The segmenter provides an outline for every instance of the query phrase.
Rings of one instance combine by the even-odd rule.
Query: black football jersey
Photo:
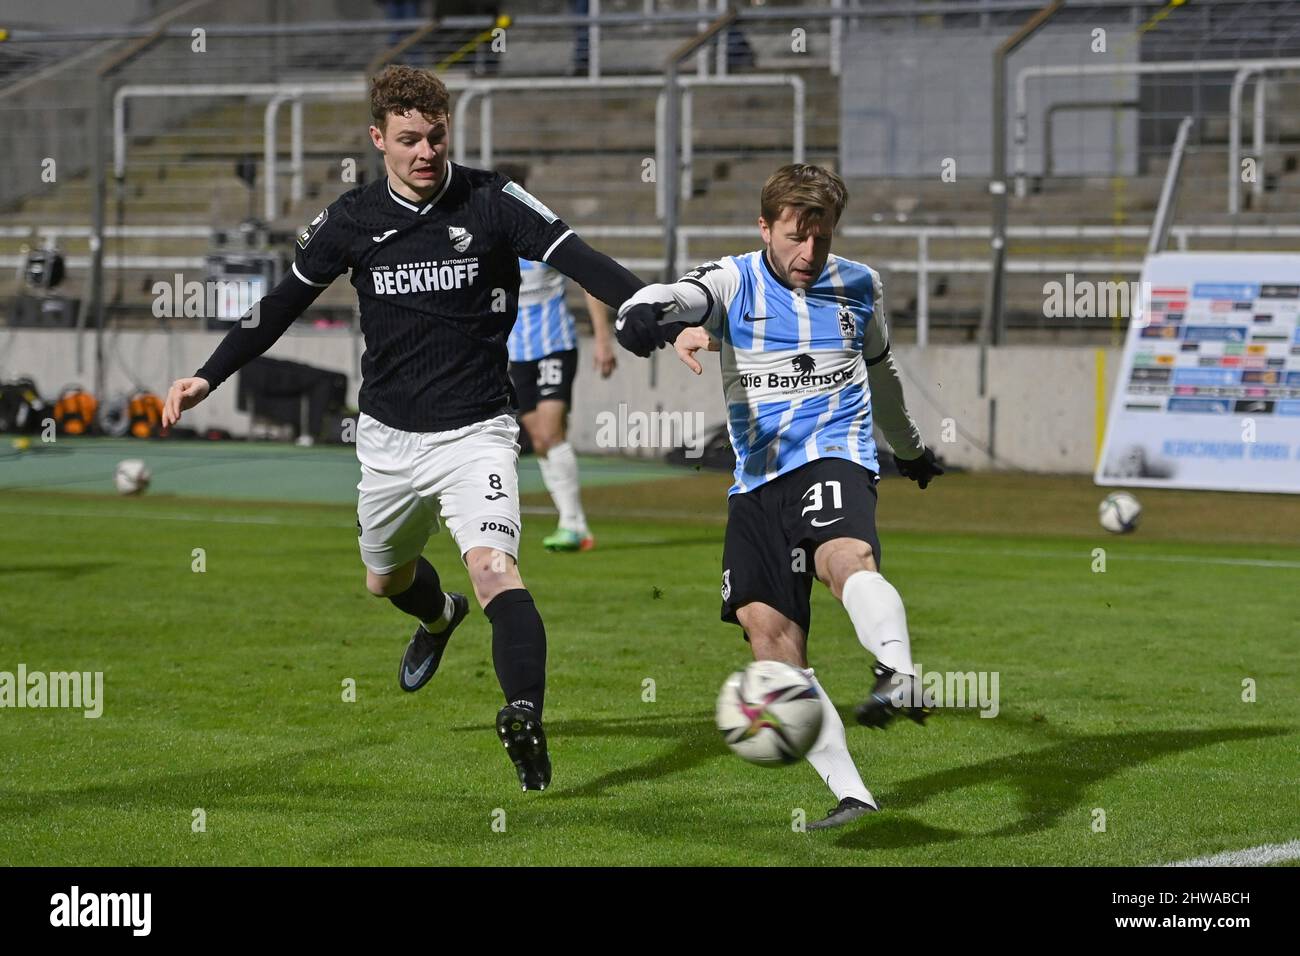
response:
[[[340,196],[298,234],[293,271],[299,281],[322,288],[347,271],[358,295],[364,344],[359,409],[391,427],[409,431],[443,431],[468,425],[508,410],[515,400],[508,375],[507,338],[516,319],[520,276],[518,258],[544,261],[573,231],[540,201],[499,173],[448,163],[448,174],[439,192],[426,202],[416,204],[393,191],[386,177]]]

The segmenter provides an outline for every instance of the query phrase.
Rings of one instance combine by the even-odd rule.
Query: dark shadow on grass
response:
[[[555,798],[602,796],[606,790],[627,785],[650,782],[688,770],[717,757],[725,756],[727,751],[714,726],[711,712],[700,712],[693,715],[679,715],[671,717],[648,717],[547,721],[545,725],[553,756],[558,754],[554,743],[568,737],[630,737],[676,741],[671,749],[640,763],[611,770],[583,784],[555,791]],[[451,728],[454,732],[481,731],[482,727],[459,726]]]
[[[0,576],[7,576],[13,574],[42,574],[49,575],[59,580],[71,580],[107,568],[117,566],[110,562],[80,562],[78,563],[61,563],[0,565]]]
[[[603,795],[607,789],[657,780],[694,768],[714,758],[728,755],[728,751],[718,735],[711,712],[701,712],[696,715],[684,715],[666,719],[630,718],[560,721],[547,725],[548,735],[553,739],[559,739],[560,735],[574,736],[659,738],[676,741],[674,748],[638,764],[613,770],[577,787],[566,789],[556,797],[582,797]],[[856,727],[856,719],[851,706],[841,706],[836,708],[846,728]],[[968,709],[943,712],[943,720],[956,716],[978,718],[978,710]],[[1042,726],[1024,717],[1025,724],[1036,729]],[[1055,727],[1052,735],[1059,739],[1062,733]],[[1000,718],[1006,720],[1008,715],[1002,714]],[[948,832],[933,830],[935,834]]]
[[[260,798],[272,803],[294,798],[337,800],[361,796],[370,797],[382,789],[382,781],[369,785],[315,781],[305,782],[298,777],[305,768],[318,762],[344,758],[362,749],[390,744],[393,740],[367,735],[344,743],[279,754],[238,764],[210,766],[200,770],[144,776],[125,782],[98,783],[79,787],[29,791],[0,787],[0,815],[27,814],[43,818],[64,811],[96,807],[108,809],[149,809],[178,814],[177,820],[187,823],[192,807],[202,807],[210,813],[215,808],[238,806],[241,810],[255,807]]]
[[[1294,729],[1273,727],[1245,727],[1179,731],[1130,732],[1073,737],[1045,748],[1028,750],[969,766],[945,769],[903,781],[882,796],[882,809],[901,812],[917,808],[936,795],[972,786],[1005,783],[1019,790],[1020,817],[1009,823],[984,832],[968,833],[933,828],[914,820],[900,820],[889,813],[873,815],[836,840],[835,845],[845,849],[899,849],[974,837],[998,838],[1019,836],[1051,828],[1089,797],[1089,789],[1117,773],[1169,755],[1221,743],[1240,742],[1290,734]]]
[[[609,790],[629,785],[644,784],[687,771],[714,759],[727,755],[727,751],[715,728],[706,721],[694,721],[688,725],[682,726],[674,737],[677,742],[671,749],[640,763],[612,770],[575,787],[567,787],[555,795],[563,799],[602,796]]]

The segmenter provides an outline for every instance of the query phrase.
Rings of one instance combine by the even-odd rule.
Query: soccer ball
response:
[[[821,728],[823,714],[821,696],[813,682],[798,669],[786,663],[766,660],[751,663],[745,670],[732,673],[723,684],[716,706],[716,724],[728,746],[737,754],[749,762],[764,766],[775,766],[793,763],[801,759],[815,743]]]
[[[1143,508],[1135,497],[1125,492],[1118,492],[1108,495],[1099,506],[1099,519],[1103,529],[1116,534],[1128,533],[1136,529]]]
[[[116,487],[119,493],[125,495],[134,495],[143,493],[148,487],[151,479],[151,473],[144,461],[137,459],[128,459],[118,463],[114,478]]]

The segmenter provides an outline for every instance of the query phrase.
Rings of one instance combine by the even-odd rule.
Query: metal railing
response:
[[[209,99],[213,97],[268,97],[263,120],[264,217],[268,222],[279,218],[279,185],[278,111],[285,102],[291,103],[290,162],[292,201],[303,199],[304,183],[302,102],[307,98],[364,97],[368,88],[365,79],[350,81],[327,81],[298,83],[130,84],[117,89],[113,99],[113,171],[119,182],[126,176],[128,143],[127,116],[129,100],[155,97]],[[445,80],[448,89],[461,94],[453,113],[452,153],[457,163],[466,163],[468,133],[466,127],[472,103],[479,99],[479,129],[478,162],[487,169],[493,166],[492,95],[498,91],[640,89],[657,90],[655,139],[657,168],[665,169],[664,136],[667,96],[661,76],[611,77],[594,80],[583,79],[473,80],[452,76]],[[680,118],[682,150],[682,196],[689,199],[693,157],[692,91],[697,88],[787,86],[792,89],[792,162],[804,161],[806,137],[806,88],[801,76],[780,73],[733,76],[680,77],[683,105]],[[656,217],[663,219],[666,199],[663,176],[656,176]]]
[[[665,129],[668,93],[662,76],[607,77],[599,80],[571,79],[542,79],[474,81],[466,86],[453,116],[453,153],[457,163],[466,163],[466,118],[475,99],[480,99],[478,164],[486,169],[494,166],[491,98],[497,90],[524,92],[536,90],[656,89],[655,127],[656,168],[661,171],[667,168]],[[806,87],[803,79],[795,74],[778,73],[735,76],[684,76],[677,79],[682,91],[679,139],[682,145],[680,167],[682,171],[680,193],[683,199],[689,199],[693,171],[693,138],[692,96],[694,88],[789,86],[792,90],[792,162],[804,162],[806,138]],[[656,175],[656,218],[664,219],[666,206],[665,181],[662,175]]]
[[[1147,255],[1151,256],[1161,251],[1165,244],[1171,222],[1189,133],[1193,124],[1193,117],[1188,116],[1181,121],[1175,143],[1170,158],[1147,248]]]
[[[1240,204],[1240,113],[1244,85],[1251,76],[1270,71],[1300,69],[1300,58],[1283,57],[1270,59],[1242,59],[1137,63],[1059,65],[1023,67],[1017,74],[1015,82],[1014,144],[1015,148],[1015,188],[1017,197],[1025,197],[1028,127],[1027,84],[1029,80],[1047,77],[1109,75],[1193,74],[1234,71],[1229,110],[1229,160],[1227,174],[1227,212],[1237,215]],[[1254,148],[1256,162],[1262,166],[1264,151],[1264,92],[1261,84],[1257,84],[1255,97]],[[1261,194],[1263,186],[1261,181],[1257,183],[1256,195]]]
[[[986,257],[970,256],[933,258],[930,244],[947,240],[988,240],[992,234],[991,226],[843,226],[835,232],[840,239],[912,239],[915,243],[915,256],[874,258],[871,264],[881,271],[914,274],[917,282],[916,331],[918,347],[928,345],[930,327],[929,280],[934,273],[987,274],[992,266]],[[681,225],[675,231],[677,258],[670,266],[662,257],[615,257],[628,268],[645,273],[678,274],[693,265],[691,244],[717,239],[744,239],[757,246],[758,240],[753,223],[721,226]],[[1110,257],[1042,258],[1009,255],[1004,268],[1010,274],[1060,275],[1067,272],[1140,274],[1144,260]],[[1009,240],[1065,239],[1103,242],[1120,239],[1149,240],[1153,229],[1144,225],[1125,226],[1009,226],[1006,233]],[[1180,251],[1187,251],[1193,239],[1300,239],[1300,225],[1254,226],[1226,226],[1214,224],[1170,225],[1166,231]],[[114,255],[114,266],[123,269],[200,269],[206,266],[205,256]],[[164,238],[201,238],[212,234],[201,227],[160,225],[150,226],[107,227],[105,237]],[[0,226],[0,238],[40,238],[51,242],[64,238],[91,238],[91,226]],[[654,226],[592,225],[580,227],[582,236],[593,239],[661,239],[664,230]],[[64,260],[71,271],[89,268],[89,255],[67,255]],[[22,256],[0,255],[0,268],[20,267]]]

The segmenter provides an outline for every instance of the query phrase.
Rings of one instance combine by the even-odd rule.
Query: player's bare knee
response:
[[[780,660],[801,667],[806,666],[803,633],[799,626],[772,607],[757,603],[745,605],[737,609],[737,619],[749,638],[756,659]]]
[[[371,572],[367,572],[366,583],[368,591],[376,597],[387,597],[400,592],[395,586],[394,578],[392,574],[381,575]]]
[[[502,591],[524,587],[515,560],[507,553],[494,548],[473,548],[466,557],[467,568],[475,594],[480,606],[485,606]]]
[[[874,552],[870,544],[864,541],[844,539],[836,542],[819,550],[815,558],[815,567],[818,579],[828,586],[836,600],[841,599],[843,586],[852,575],[862,570],[877,571]]]
[[[415,559],[386,573],[381,574],[368,569],[366,576],[366,583],[368,591],[373,595],[379,597],[389,597],[401,593],[411,586],[419,559]]]

